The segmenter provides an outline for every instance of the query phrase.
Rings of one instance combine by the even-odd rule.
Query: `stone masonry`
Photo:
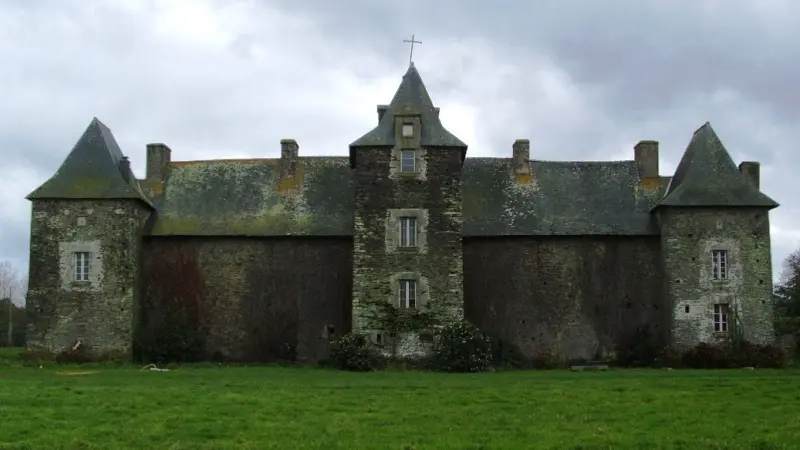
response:
[[[735,336],[763,344],[773,340],[769,211],[779,205],[759,191],[760,164],[746,160],[737,167],[708,122],[695,131],[673,176],[659,174],[659,143],[650,139],[638,142],[629,161],[547,161],[535,159],[536,141],[515,139],[506,157],[466,158],[467,145],[445,128],[417,69],[411,64],[390,104],[378,106],[378,125],[349,145],[349,156],[303,156],[295,139],[281,139],[279,158],[174,162],[172,149],[160,142],[146,145],[146,177],[137,180],[109,128],[94,118],[55,174],[27,197],[32,201],[27,346],[59,352],[80,343],[93,352],[128,352],[151,344],[197,342],[197,358],[271,362],[292,350],[302,362],[325,358],[331,341],[350,331],[365,332],[376,345],[393,347],[401,357],[426,353],[432,330],[422,329],[390,339],[373,318],[376,305],[397,308],[406,316],[432,312],[442,323],[462,317],[517,344],[527,356],[548,350],[568,359],[611,355],[647,328],[661,345],[688,346],[701,342],[725,342]]]

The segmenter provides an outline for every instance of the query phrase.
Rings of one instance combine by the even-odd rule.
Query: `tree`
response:
[[[779,283],[775,287],[774,291],[778,308],[782,315],[793,317],[800,316],[800,248],[789,255],[784,261]]]
[[[25,290],[27,282],[18,272],[9,261],[0,261],[0,313],[0,330],[2,330],[0,337],[0,343],[7,345],[20,346],[24,344],[24,334],[25,318],[24,309],[15,305],[14,300],[21,300]]]

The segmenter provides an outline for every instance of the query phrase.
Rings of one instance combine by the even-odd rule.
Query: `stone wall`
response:
[[[715,332],[713,318],[714,304],[728,304],[731,312],[738,305],[744,339],[756,343],[768,343],[774,341],[774,331],[772,305],[772,271],[768,213],[762,209],[744,208],[734,209],[666,208],[661,212],[662,242],[667,289],[673,311],[673,343],[681,348],[701,342],[725,342],[731,333]],[[729,277],[725,281],[712,280],[712,250],[728,250]]]
[[[34,200],[32,208],[29,287],[27,300],[28,330],[27,343],[29,347],[42,347],[57,352],[70,348],[79,341],[92,353],[108,350],[130,352],[133,337],[133,326],[138,305],[137,279],[139,274],[141,232],[150,212],[137,200],[73,200]],[[89,279],[75,281],[74,251],[90,253]]]
[[[179,307],[181,318],[200,331],[204,359],[221,359],[244,361],[272,361],[279,357],[285,344],[296,346],[300,361],[314,361],[326,356],[330,340],[350,331],[352,278],[352,241],[348,238],[174,238],[146,238],[144,248],[143,282],[146,287],[141,323],[141,334],[152,333],[163,316],[175,313],[169,309]]]
[[[401,273],[406,279],[412,274],[425,283],[420,283],[418,295],[420,302],[438,310],[442,317],[461,317],[463,313],[462,266],[461,234],[462,230],[460,166],[461,149],[428,149],[418,155],[424,161],[417,164],[418,172],[414,174],[397,173],[399,152],[387,149],[360,149],[354,173],[355,196],[353,290],[354,326],[362,332],[378,332],[370,328],[365,317],[365,305],[375,299],[396,302],[398,294],[394,282]],[[417,248],[397,248],[398,216],[417,216],[420,235]],[[419,350],[412,341],[399,344],[405,353],[413,353]],[[419,336],[411,335],[404,340],[416,341]]]
[[[565,358],[593,358],[598,351],[609,356],[619,345],[628,345],[638,326],[649,324],[658,341],[665,343],[668,335],[669,315],[663,296],[658,237],[567,237],[471,238],[464,241],[464,284],[466,317],[480,328],[497,332],[516,343],[526,355],[532,356],[538,352],[551,351]]]

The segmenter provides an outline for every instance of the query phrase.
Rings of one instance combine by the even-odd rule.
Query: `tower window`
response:
[[[416,298],[417,284],[416,280],[400,280],[399,285],[399,307],[402,309],[416,309]]]
[[[74,281],[89,281],[89,252],[75,252],[73,256],[74,260]]]
[[[729,308],[727,304],[715,304],[713,317],[714,323],[714,332],[728,332],[728,316]]]
[[[402,136],[406,138],[412,137],[413,135],[414,128],[412,124],[404,124],[402,127]]]
[[[728,279],[728,252],[725,250],[712,250],[712,278],[715,280],[724,280]]]
[[[411,173],[410,172],[415,172],[416,153],[414,150],[401,150],[401,172]]]
[[[399,221],[400,242],[399,247],[417,247],[417,217],[401,217]]]

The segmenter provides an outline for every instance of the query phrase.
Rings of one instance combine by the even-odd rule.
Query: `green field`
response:
[[[533,371],[474,374],[447,374],[407,372],[350,373],[305,368],[192,366],[165,373],[143,371],[138,367],[65,366],[21,367],[7,350],[0,354],[0,449],[111,449],[115,448],[190,449],[212,448],[395,449],[455,448],[460,449],[555,448],[591,449],[652,448],[800,448],[800,370],[665,371],[655,370],[613,370],[606,372]]]

